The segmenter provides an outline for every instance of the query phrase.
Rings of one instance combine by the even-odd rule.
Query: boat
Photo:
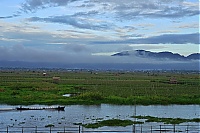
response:
[[[16,110],[53,110],[64,111],[65,106],[59,106],[53,107],[55,106],[49,107],[25,107],[19,106],[21,107],[17,107]]]

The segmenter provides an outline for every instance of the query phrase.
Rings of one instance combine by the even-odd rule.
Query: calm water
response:
[[[159,106],[161,105],[155,106],[154,105],[148,106],[136,106],[115,105],[103,104],[97,106],[75,105],[65,106],[65,111],[61,111],[39,110],[35,110],[19,111],[15,110],[9,111],[0,111],[0,128],[6,128],[7,126],[14,127],[21,127],[19,126],[27,127],[34,126],[32,127],[39,126],[44,127],[45,125],[52,124],[56,126],[57,127],[68,126],[72,126],[74,122],[75,123],[89,123],[94,122],[98,119],[103,119],[103,120],[115,118],[120,119],[133,119],[129,117],[135,115],[135,108],[136,110],[136,115],[142,115],[142,116],[146,115],[158,117],[163,117],[168,118],[166,117],[175,118],[187,118],[185,119],[199,118],[200,116],[200,105],[179,105]],[[15,108],[20,106],[18,106],[0,105],[0,109],[5,108]],[[32,105],[33,107],[37,106],[42,107],[45,105]]]

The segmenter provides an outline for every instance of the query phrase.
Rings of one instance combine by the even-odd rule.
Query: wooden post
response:
[[[22,133],[23,133],[23,126],[22,128]]]
[[[51,125],[50,127],[50,133],[51,133]]]
[[[79,133],[81,133],[81,128],[79,124]]]
[[[81,132],[83,133],[84,131],[84,127],[82,125],[82,129]]]
[[[141,125],[141,133],[142,133],[142,123]]]
[[[134,123],[133,126],[133,133],[136,133],[136,128]]]
[[[162,127],[161,126],[163,125],[160,125],[160,133],[161,133]]]
[[[152,125],[151,127],[151,133],[152,133]]]
[[[64,127],[64,133],[65,133],[65,125]]]
[[[37,133],[37,125],[35,128],[35,133]]]
[[[174,126],[174,130],[173,128],[174,132],[175,133],[175,123]]]
[[[8,126],[7,128],[7,133],[8,133],[9,129],[8,131]]]

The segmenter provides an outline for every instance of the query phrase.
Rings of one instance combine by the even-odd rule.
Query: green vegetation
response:
[[[133,118],[142,119],[146,119],[145,123],[146,122],[164,122],[164,124],[178,124],[188,122],[200,122],[200,118],[189,119],[175,118],[161,118],[149,116],[133,116]]]
[[[40,104],[50,105],[57,104],[65,105],[72,104],[99,104],[103,103],[116,104],[124,104],[128,105],[139,104],[145,105],[156,104],[200,104],[200,89],[199,73],[186,73],[158,72],[154,71],[150,72],[105,72],[73,71],[65,71],[58,70],[52,71],[53,70],[45,71],[47,73],[44,77],[43,71],[39,70],[0,70],[0,104],[23,104],[21,105]],[[74,94],[70,97],[64,97],[63,94]],[[53,77],[60,77],[60,79],[53,79]],[[171,83],[170,79],[173,79],[173,82]]]
[[[127,120],[114,119],[106,120],[99,121],[95,123],[91,123],[85,124],[82,125],[82,123],[78,123],[76,124],[75,122],[75,125],[81,125],[85,127],[86,128],[97,128],[105,126],[122,126],[124,127],[135,124],[143,124],[144,122],[141,122],[144,121],[143,118],[144,120],[145,118],[145,122],[160,122],[158,123],[163,122],[165,124],[179,124],[189,122],[194,122],[198,123],[200,122],[200,118],[189,119],[175,118],[161,118],[149,116],[132,116],[132,118],[136,118],[138,119],[137,121]],[[143,120],[141,121],[139,120]]]
[[[124,120],[116,119],[113,119],[109,120],[104,120],[96,123],[86,124],[82,125],[86,128],[97,128],[105,126],[121,126],[125,127],[129,125],[136,124],[143,124],[143,122],[134,122],[130,120]]]

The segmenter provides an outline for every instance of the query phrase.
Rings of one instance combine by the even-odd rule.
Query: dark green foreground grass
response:
[[[198,123],[200,122],[200,118],[189,119],[175,118],[163,118],[148,116],[133,116],[133,118],[137,118],[138,119],[137,121],[127,120],[114,119],[98,121],[99,122],[93,123],[83,124],[84,127],[87,128],[97,128],[105,126],[122,126],[124,127],[135,124],[142,124],[148,122],[157,122],[167,124],[179,124],[189,122],[193,122]],[[141,121],[143,119],[146,121]],[[83,125],[80,123],[79,123],[79,125]]]
[[[135,124],[141,124],[144,122],[136,122],[129,120],[124,120],[116,119],[112,119],[110,120],[106,120],[100,121],[96,123],[84,124],[83,126],[86,128],[97,128],[105,126],[120,126],[124,127]]]
[[[177,118],[163,118],[148,116],[133,116],[133,118],[141,119],[145,119],[145,122],[163,122],[165,124],[179,124],[189,122],[195,122],[199,123],[200,122],[200,118],[189,119]]]
[[[194,74],[182,73],[142,72],[99,72],[91,73],[93,72],[81,71],[72,72],[64,71],[46,71],[47,75],[45,76],[42,75],[42,71],[0,71],[0,104],[21,104],[25,105],[32,104],[43,104],[47,105],[60,104],[64,105],[71,104],[99,104],[103,103],[114,104],[124,104],[128,105],[139,104],[145,105],[156,104],[200,104],[200,81],[198,73]],[[70,97],[63,97],[63,94],[73,93],[76,96]],[[176,79],[177,83],[173,84],[169,84],[169,79]],[[60,81],[56,81],[51,78],[55,76],[60,77]]]

